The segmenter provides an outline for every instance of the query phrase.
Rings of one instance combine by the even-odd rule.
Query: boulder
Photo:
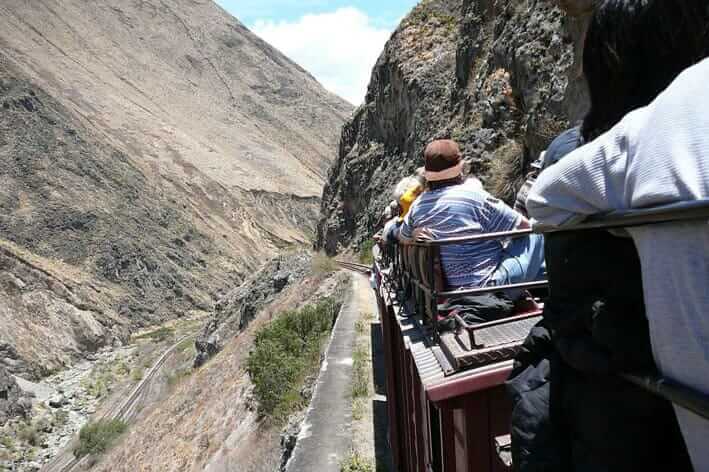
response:
[[[0,366],[0,426],[5,424],[10,419],[16,417],[28,417],[31,413],[31,402],[27,399],[15,380],[5,369],[4,367]]]

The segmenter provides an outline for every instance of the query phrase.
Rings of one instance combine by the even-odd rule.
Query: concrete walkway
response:
[[[352,435],[351,431],[352,415],[351,383],[352,377],[353,351],[356,338],[355,323],[360,318],[362,310],[372,311],[371,305],[367,307],[361,306],[367,290],[371,301],[372,294],[367,277],[352,275],[352,288],[339,315],[327,353],[326,359],[321,370],[312,401],[296,447],[286,468],[287,472],[338,472],[343,459],[347,457],[352,445]]]

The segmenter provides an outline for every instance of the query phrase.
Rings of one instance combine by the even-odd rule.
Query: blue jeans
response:
[[[509,245],[504,251],[503,260],[491,277],[489,285],[504,285],[530,282],[543,279],[545,275],[544,244],[544,239],[542,235],[533,234],[528,237],[515,239]]]

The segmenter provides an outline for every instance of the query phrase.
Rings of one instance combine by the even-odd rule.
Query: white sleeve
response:
[[[588,144],[574,151],[554,165],[542,172],[530,192],[527,202],[527,208],[530,216],[543,225],[554,226],[562,226],[576,223],[588,216],[613,210],[629,208],[626,187],[629,139],[628,134],[633,116],[629,116],[609,132]]]

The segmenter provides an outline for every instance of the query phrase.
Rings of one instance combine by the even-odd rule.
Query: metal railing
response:
[[[385,251],[385,257],[391,270],[389,283],[407,298],[413,289],[413,297],[419,313],[428,313],[430,317],[427,321],[431,322],[437,340],[439,335],[436,322],[439,313],[438,304],[438,297],[471,296],[510,290],[525,290],[548,286],[547,280],[500,286],[479,287],[461,290],[447,290],[436,283],[436,265],[441,263],[437,252],[442,246],[467,244],[476,242],[526,237],[533,233],[540,234],[575,231],[621,229],[668,223],[709,220],[709,198],[690,202],[685,202],[645,209],[616,211],[605,214],[592,216],[579,223],[562,227],[553,227],[535,224],[533,229],[528,229],[435,240],[416,240]],[[622,374],[623,378],[645,390],[661,397],[694,413],[705,419],[709,419],[709,396],[668,379],[657,376]],[[425,281],[421,269],[421,261],[426,267]],[[414,263],[419,266],[417,270],[411,270]],[[407,253],[414,247],[412,257]],[[418,250],[423,250],[425,255],[418,254]]]

